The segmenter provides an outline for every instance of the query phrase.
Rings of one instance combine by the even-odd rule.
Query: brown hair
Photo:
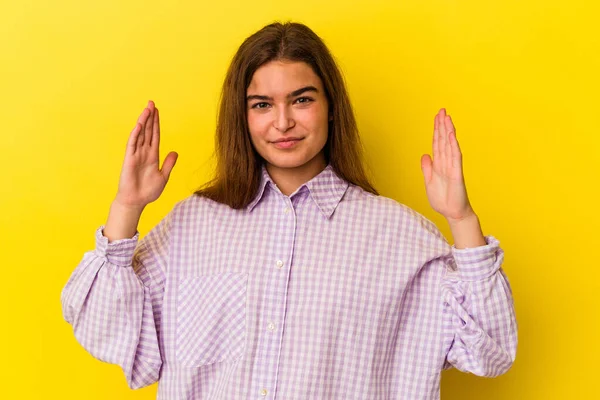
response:
[[[214,178],[194,193],[237,209],[245,208],[256,195],[261,177],[261,166],[264,161],[254,148],[251,142],[247,120],[246,91],[256,70],[263,65],[274,60],[300,61],[309,64],[322,81],[333,118],[329,125],[328,137],[324,150],[326,160],[332,167],[335,173],[347,181],[377,195],[377,191],[370,183],[363,168],[362,149],[355,118],[341,73],[328,49],[321,39],[309,28],[303,24],[290,22],[284,23],[275,22],[264,27],[246,39],[235,54],[227,72],[222,90],[215,139],[216,172]]]

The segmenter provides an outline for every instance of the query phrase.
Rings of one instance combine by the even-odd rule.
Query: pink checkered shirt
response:
[[[288,197],[282,194],[263,167],[261,186],[250,206],[239,210],[193,195],[179,202],[139,243],[139,235],[109,243],[101,225],[96,232],[96,250],[86,252],[61,293],[64,319],[73,325],[76,340],[97,359],[122,366],[129,387],[138,388],[158,382],[158,400],[208,399],[217,400],[254,399],[302,400],[311,399],[439,399],[441,371],[452,366],[480,376],[496,376],[509,370],[516,356],[517,326],[510,285],[501,267],[504,255],[495,237],[486,236],[487,246],[458,250],[448,243],[432,222],[413,210],[389,198],[373,195],[337,176],[330,165]]]

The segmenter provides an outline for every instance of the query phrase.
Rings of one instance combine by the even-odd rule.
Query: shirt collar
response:
[[[254,208],[262,198],[267,184],[272,184],[274,187],[274,184],[269,175],[263,163],[261,170],[261,177],[258,189],[257,194],[254,199],[250,202],[248,206],[246,207],[248,211],[252,211]]]
[[[331,164],[328,164],[325,169],[313,178],[298,188],[297,192],[304,186],[308,189],[311,197],[318,207],[321,212],[326,218],[330,218],[339,203],[343,197],[349,185],[347,181],[340,177],[335,173]],[[274,189],[276,186],[268,173],[263,163],[261,170],[261,179],[257,193],[255,197],[247,207],[247,211],[252,211],[262,198],[265,192],[267,185],[271,185]]]

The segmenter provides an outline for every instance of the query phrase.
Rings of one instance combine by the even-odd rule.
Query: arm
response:
[[[444,337],[447,351],[445,368],[453,365],[459,369],[483,376],[497,376],[507,371],[515,359],[517,340],[517,327],[511,290],[506,276],[502,270],[503,253],[494,237],[484,238],[479,221],[469,201],[463,174],[462,155],[456,136],[456,131],[451,118],[443,107],[435,117],[432,149],[433,157],[424,154],[420,160],[425,182],[427,195],[432,208],[444,216],[450,225],[455,244],[452,249],[452,256],[445,257],[443,261],[448,271],[441,282],[444,308]]]
[[[447,272],[442,281],[442,292],[444,308],[443,329],[447,352],[445,368],[453,366],[460,370],[481,376],[492,377],[505,373],[512,365],[516,357],[517,339],[517,325],[511,289],[508,280],[501,267],[504,255],[496,239],[488,235],[486,239],[487,245],[471,249],[452,249],[453,257],[448,257],[445,261]]]
[[[100,360],[120,365],[125,373],[128,385],[132,388],[138,388],[152,384],[159,379],[162,362],[160,347],[161,334],[160,329],[166,267],[168,263],[168,254],[171,219],[171,212],[138,243],[137,223],[145,206],[158,198],[164,189],[177,158],[177,153],[169,152],[160,170],[159,157],[160,127],[158,110],[150,100],[129,136],[119,182],[119,189],[112,205],[106,225],[99,228],[96,233],[96,249],[86,253],[68,281],[61,294],[64,319],[73,325],[75,336],[85,349]]]
[[[164,288],[164,271],[166,266],[170,220],[170,213],[137,244],[139,231],[131,238],[110,241],[103,234],[104,225],[96,230],[96,249],[86,253],[70,277],[61,294],[61,300],[64,319],[73,326],[75,336],[80,344],[95,357],[105,362],[120,365],[125,374],[128,385],[133,389],[150,385],[158,380],[162,361],[159,345],[161,312]]]

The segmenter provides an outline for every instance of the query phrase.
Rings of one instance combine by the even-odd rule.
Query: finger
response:
[[[433,158],[434,162],[438,160],[439,160],[439,130],[438,117],[438,113],[434,118],[434,124],[433,145],[432,143]]]
[[[137,141],[141,128],[141,124],[137,121],[136,125],[131,132],[126,146],[127,152],[132,155],[135,154]]]
[[[446,158],[447,133],[446,131],[444,119],[445,119],[445,109],[443,108],[439,110],[438,116],[439,148],[439,153],[441,164],[439,165],[445,166]]]
[[[456,132],[453,128],[453,130],[450,135],[449,138],[451,142],[452,156],[452,166],[459,169],[462,173],[462,154],[459,143],[458,142],[456,136]]]
[[[154,104],[150,99],[148,107],[150,111],[150,115],[149,115],[145,125],[144,136],[144,143],[151,145],[151,141],[152,133],[155,108]]]
[[[165,159],[162,167],[161,172],[163,175],[165,179],[167,182],[169,178],[172,170],[177,160],[178,156],[179,155],[175,152],[170,152]]]
[[[452,123],[451,119],[449,115],[444,116],[444,122],[446,133],[447,131],[446,138],[446,142],[447,142],[445,150],[445,153],[447,164],[448,162],[447,166],[450,167],[453,165],[452,154],[452,144],[450,140],[450,134],[454,131],[454,127]]]
[[[436,116],[438,129],[437,135],[438,145],[438,156],[436,161],[435,157],[433,161],[433,169],[439,173],[445,173],[446,157],[445,148],[446,144],[445,131],[443,119],[443,113],[444,109],[440,109],[440,110]]]
[[[141,126],[140,132],[140,136],[138,139],[136,147],[139,148],[144,145],[144,134],[146,122],[150,113],[149,109],[145,108],[138,120],[138,124],[139,122]]]
[[[157,136],[156,129],[158,114],[158,109],[155,107],[152,125],[152,132],[149,157],[151,162],[160,162],[159,155],[159,140]]]
[[[155,145],[158,149],[160,141],[160,127],[159,112],[158,108],[155,108],[155,113],[153,123],[153,132],[152,134],[151,145]]]
[[[432,161],[430,156],[426,154],[421,157],[421,167],[423,174],[426,185],[431,180],[432,172]]]

